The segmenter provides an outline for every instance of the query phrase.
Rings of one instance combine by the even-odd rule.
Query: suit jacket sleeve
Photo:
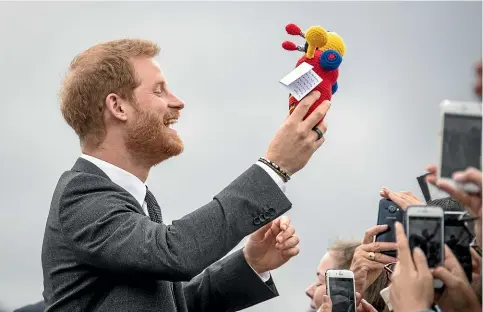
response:
[[[250,267],[245,260],[242,251],[240,250],[231,254],[207,268],[203,273],[197,276],[192,280],[184,285],[184,294],[189,312],[221,312],[238,311],[278,296],[279,295],[271,277],[265,284],[261,279]]]
[[[135,199],[124,190],[105,178],[80,172],[67,181],[59,201],[59,221],[62,234],[79,260],[93,266],[123,273],[148,274],[152,278],[173,281],[188,281],[225,255],[232,249],[246,236],[291,208],[291,204],[272,178],[260,166],[252,165],[249,169],[231,183],[214,198],[211,202],[167,226],[153,222],[143,214]]]

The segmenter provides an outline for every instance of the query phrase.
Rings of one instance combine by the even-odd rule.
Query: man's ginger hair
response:
[[[86,50],[74,58],[71,63],[66,77],[61,88],[60,99],[61,112],[65,120],[73,129],[79,137],[82,145],[88,144],[94,146],[101,144],[105,137],[106,131],[103,116],[107,94],[115,93],[125,100],[134,101],[134,90],[140,83],[136,76],[131,59],[138,57],[145,57],[152,58],[158,55],[160,50],[157,44],[147,40],[137,39],[121,39],[98,44]]]

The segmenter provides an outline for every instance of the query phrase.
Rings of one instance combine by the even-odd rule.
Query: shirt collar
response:
[[[138,201],[142,208],[145,198],[146,194],[146,185],[138,178],[134,175],[112,164],[102,160],[86,154],[82,154],[81,157],[91,162],[98,167],[115,183],[126,190],[128,192]]]

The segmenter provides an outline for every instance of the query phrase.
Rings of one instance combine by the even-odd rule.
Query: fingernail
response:
[[[319,91],[315,90],[314,93],[314,94],[318,99],[320,97],[321,93]]]
[[[462,179],[463,175],[463,173],[461,172],[455,172],[452,176],[454,180],[458,180]]]
[[[368,302],[364,299],[360,300],[365,304],[368,304]]]
[[[328,303],[329,299],[330,298],[326,295],[324,295],[322,299],[323,304],[324,303]]]
[[[417,253],[416,252],[420,254],[424,255],[424,253],[420,247],[416,247],[413,249],[413,253]]]

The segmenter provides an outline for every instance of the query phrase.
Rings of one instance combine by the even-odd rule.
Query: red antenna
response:
[[[304,48],[300,46],[298,46],[294,43],[290,41],[285,41],[282,43],[282,47],[286,50],[291,51],[296,51],[304,52]]]
[[[285,28],[288,34],[293,35],[297,35],[302,37],[305,38],[305,35],[301,30],[296,24],[290,23],[291,24],[287,24]]]

